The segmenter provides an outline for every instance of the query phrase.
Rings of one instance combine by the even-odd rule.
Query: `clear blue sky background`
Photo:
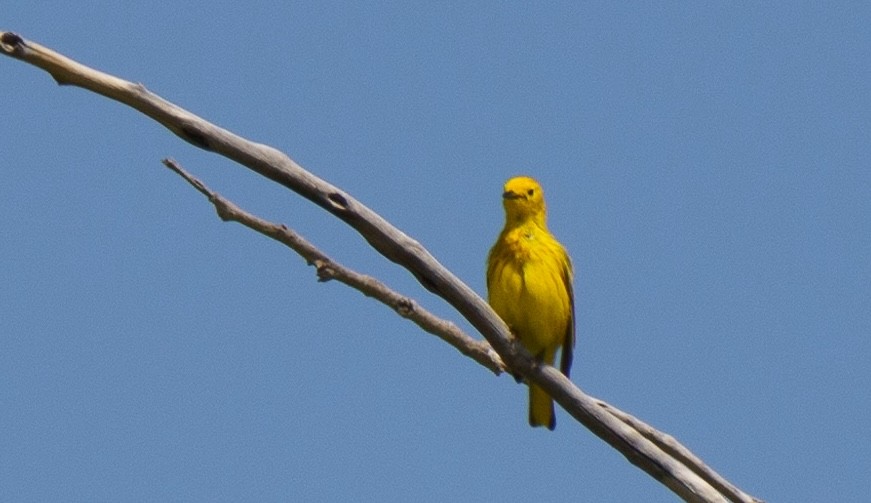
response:
[[[551,229],[569,248],[576,266],[578,348],[573,378],[582,388],[672,434],[737,485],[769,501],[866,501],[871,490],[871,45],[869,3],[660,4],[388,3],[92,2],[5,2],[0,26],[95,67],[131,80],[238,134],[282,149],[310,171],[344,188],[423,243],[437,258],[482,294],[484,258],[502,223],[501,184],[513,174],[532,174],[543,183],[549,200]],[[674,501],[675,497],[560,410],[555,433],[526,425],[526,390],[507,375],[497,378],[381,305],[337,283],[317,284],[313,270],[287,249],[236,224],[220,223],[207,201],[159,163],[171,155],[219,192],[263,217],[288,224],[348,266],[380,278],[444,316],[469,327],[404,271],[370,250],[359,236],[317,207],[220,157],[196,150],[139,113],[79,89],[57,87],[44,71],[4,57],[0,68],[0,501]]]

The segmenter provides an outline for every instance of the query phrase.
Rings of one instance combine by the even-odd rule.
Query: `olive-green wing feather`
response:
[[[568,295],[570,306],[570,316],[562,344],[560,370],[565,376],[569,377],[573,358],[573,353],[575,342],[575,310],[573,288],[572,284],[573,274],[570,258],[565,253],[565,260],[562,272],[562,281]]]

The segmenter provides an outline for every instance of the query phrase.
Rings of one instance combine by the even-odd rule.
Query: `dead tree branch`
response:
[[[425,331],[437,336],[497,375],[504,371],[505,367],[501,359],[486,342],[472,338],[450,321],[439,318],[421,306],[411,298],[400,294],[375,278],[357,272],[333,260],[306,239],[284,225],[270,222],[251,214],[207,187],[204,183],[187,172],[174,159],[164,159],[163,164],[186,180],[193,187],[208,198],[215,208],[218,215],[223,221],[234,221],[275,240],[292,249],[316,269],[318,280],[323,282],[335,280],[345,284],[377,300],[391,308],[399,315],[412,321]]]
[[[200,148],[220,154],[288,188],[323,208],[356,230],[381,254],[410,271],[425,288],[445,299],[480,332],[509,367],[544,388],[561,406],[586,427],[620,452],[628,459],[685,500],[693,502],[759,501],[728,484],[694,456],[681,454],[690,452],[684,448],[675,449],[672,442],[660,442],[671,438],[638,421],[622,417],[611,407],[587,395],[553,367],[537,364],[522,347],[514,343],[505,324],[475,292],[442,265],[421,245],[342,190],[306,171],[283,153],[271,147],[249,141],[202,119],[148,91],[145,87],[90,68],[11,32],[0,32],[0,52],[45,70],[61,85],[72,85],[86,89],[132,107],[155,120],[184,140]]]

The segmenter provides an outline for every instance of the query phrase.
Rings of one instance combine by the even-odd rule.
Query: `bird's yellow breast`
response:
[[[503,233],[491,251],[488,279],[489,303],[534,356],[546,351],[548,360],[552,360],[554,351],[563,341],[567,328],[567,323],[571,322],[571,302],[563,274],[567,265],[567,255],[562,246],[544,230],[522,226]]]

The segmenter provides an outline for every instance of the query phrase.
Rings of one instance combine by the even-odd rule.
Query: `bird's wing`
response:
[[[575,343],[575,312],[573,288],[572,283],[573,273],[570,259],[566,253],[561,277],[569,299],[570,305],[570,314],[562,344],[560,370],[567,377],[569,377],[573,358],[573,351]]]

